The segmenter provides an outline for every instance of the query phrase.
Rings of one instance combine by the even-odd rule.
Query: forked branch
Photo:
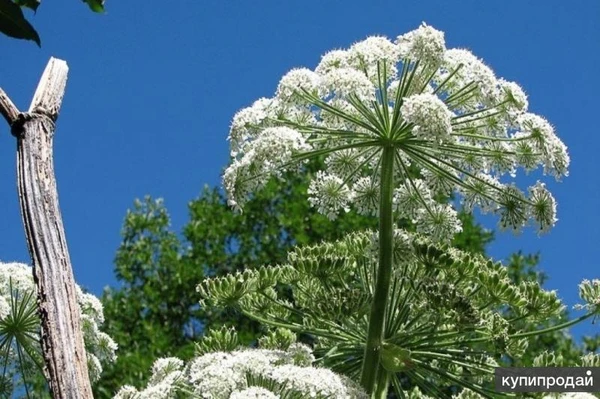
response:
[[[0,88],[0,111],[11,127],[11,131],[17,140],[17,168],[18,190],[22,216],[29,250],[32,260],[42,325],[41,342],[48,381],[52,395],[57,399],[93,398],[88,373],[86,354],[82,335],[77,294],[59,206],[53,163],[52,145],[56,119],[59,112],[66,85],[68,70],[66,62],[51,57],[38,85],[28,113],[21,113]]]

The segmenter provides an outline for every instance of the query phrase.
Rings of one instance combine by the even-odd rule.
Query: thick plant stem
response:
[[[382,368],[379,368],[377,376],[377,382],[374,393],[371,395],[373,399],[386,399],[388,391],[389,385],[389,375],[387,371]]]
[[[379,228],[379,263],[373,301],[369,321],[369,326],[361,376],[361,386],[370,394],[376,391],[377,374],[381,366],[379,360],[384,330],[385,316],[388,299],[393,258],[393,230],[392,209],[393,187],[394,158],[395,152],[394,147],[390,146],[383,149],[381,168],[380,206],[379,215],[380,219]]]

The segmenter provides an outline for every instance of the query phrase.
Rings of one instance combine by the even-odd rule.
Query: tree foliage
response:
[[[236,325],[242,343],[247,345],[254,342],[259,330],[258,325],[246,318],[231,315],[227,312],[207,312],[200,308],[196,285],[208,276],[222,275],[252,266],[283,262],[292,246],[342,238],[348,232],[375,227],[377,220],[352,213],[345,214],[334,223],[314,211],[305,200],[307,185],[306,178],[289,175],[284,182],[272,181],[249,203],[243,213],[233,213],[219,189],[205,187],[199,198],[189,203],[190,221],[184,226],[182,239],[171,230],[169,217],[162,201],[147,198],[134,204],[134,209],[127,212],[122,233],[123,240],[115,259],[117,279],[122,283],[122,287],[108,289],[103,296],[107,330],[119,344],[121,350],[115,367],[106,370],[96,392],[96,397],[110,397],[123,383],[138,386],[148,377],[147,373],[154,359],[161,356],[189,357],[193,354],[194,344],[206,326],[219,326],[225,323]]]
[[[41,46],[41,41],[38,33],[32,25],[25,17],[22,9],[28,9],[36,12],[41,3],[41,0],[0,0],[0,32],[10,37],[34,41],[39,46]],[[99,13],[104,12],[104,0],[82,0],[89,6],[92,11]]]

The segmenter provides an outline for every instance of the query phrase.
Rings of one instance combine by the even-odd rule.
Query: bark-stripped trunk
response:
[[[52,147],[55,124],[64,94],[68,71],[66,62],[51,58],[41,78],[28,112],[20,113],[0,88],[0,111],[11,127],[11,131],[17,140],[17,173],[19,198],[28,246],[33,262],[34,278],[38,294],[38,301],[42,325],[41,344],[51,393],[55,399],[93,398],[88,373],[86,354],[81,329],[76,289],[59,206],[53,163]]]

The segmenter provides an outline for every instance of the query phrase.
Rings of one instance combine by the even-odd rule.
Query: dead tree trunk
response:
[[[76,289],[59,206],[53,163],[52,145],[55,126],[65,89],[68,71],[66,62],[51,57],[38,85],[28,112],[20,112],[0,88],[0,111],[11,127],[11,131],[17,140],[17,168],[18,190],[22,216],[29,250],[33,262],[34,278],[37,289],[41,321],[41,344],[51,393],[55,399],[93,398],[88,373],[86,354],[81,329]]]

